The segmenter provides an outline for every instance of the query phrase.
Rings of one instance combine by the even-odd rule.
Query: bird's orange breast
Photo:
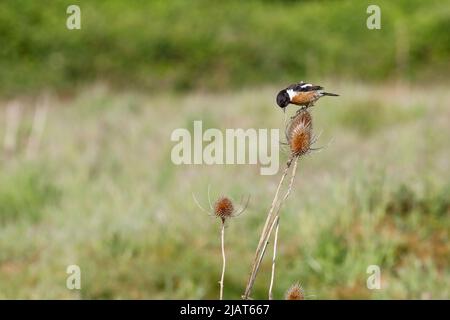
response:
[[[315,91],[311,91],[309,92],[300,92],[295,95],[292,99],[291,103],[298,105],[306,105],[314,101],[317,97],[317,93]]]

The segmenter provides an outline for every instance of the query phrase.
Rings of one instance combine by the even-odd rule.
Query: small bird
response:
[[[301,81],[300,83],[293,84],[279,92],[276,99],[278,106],[282,108],[284,112],[286,108],[289,104],[293,104],[307,108],[313,106],[315,102],[319,99],[324,96],[339,96],[338,94],[326,92],[322,91],[323,87],[318,85],[315,85]]]

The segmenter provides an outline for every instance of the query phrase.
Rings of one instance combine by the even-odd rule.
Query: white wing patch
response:
[[[292,89],[287,89],[286,91],[288,94],[291,101],[292,101],[293,98],[299,94],[299,92]],[[300,87],[302,89],[310,87],[314,86],[313,85],[309,83],[303,83],[303,81],[302,80]]]
[[[292,101],[293,97],[295,97],[297,95],[297,91],[296,93],[293,89],[289,89],[285,91],[288,93],[288,94],[291,101]]]

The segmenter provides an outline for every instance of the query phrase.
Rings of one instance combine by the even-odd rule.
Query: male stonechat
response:
[[[308,108],[314,105],[317,100],[324,96],[340,96],[334,93],[324,92],[322,86],[306,83],[302,81],[302,82],[291,85],[285,89],[281,90],[278,94],[276,100],[278,105],[285,111],[285,108],[290,104],[301,106],[305,108]]]

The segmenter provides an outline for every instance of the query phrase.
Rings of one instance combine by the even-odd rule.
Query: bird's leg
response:
[[[304,106],[302,107],[296,111],[295,115],[290,118],[291,120],[297,117],[299,113],[308,108],[310,106]]]

